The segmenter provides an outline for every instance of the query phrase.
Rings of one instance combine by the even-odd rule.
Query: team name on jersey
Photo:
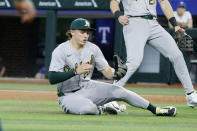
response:
[[[69,65],[65,65],[63,69],[64,69],[64,72],[71,71],[78,68],[79,65],[77,64],[79,63],[75,63],[75,68],[70,67]],[[90,61],[84,62],[87,64],[93,64],[94,58],[95,58],[94,55],[91,55],[91,57]],[[90,71],[86,72],[84,74],[84,79],[89,75]],[[82,60],[80,63],[81,66],[82,62]]]

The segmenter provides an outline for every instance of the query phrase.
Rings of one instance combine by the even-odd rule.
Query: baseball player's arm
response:
[[[112,12],[115,16],[115,18],[117,18],[120,24],[124,25],[122,26],[129,24],[129,19],[125,16],[123,14],[120,10],[118,1],[116,0],[111,0],[110,3],[110,8]]]
[[[180,29],[181,29],[177,24],[176,19],[175,19],[172,7],[168,0],[159,0],[159,2],[160,6],[166,17],[175,29],[175,32],[179,30]]]
[[[64,81],[69,79],[74,76],[75,76],[75,71],[73,70],[71,71],[65,72],[61,72],[49,71],[48,74],[48,79],[51,84],[56,84]]]
[[[125,76],[127,71],[127,67],[125,63],[123,63],[123,62],[119,56],[118,55],[114,55],[113,58],[114,68],[113,68],[109,66],[108,66],[103,70],[101,71],[104,75],[106,78],[111,79],[119,80]]]
[[[103,70],[101,70],[102,73],[106,78],[111,79],[115,76],[114,75],[115,69],[109,66],[108,66]]]
[[[82,63],[84,64],[79,65],[77,69],[75,70],[73,70],[65,72],[61,72],[49,71],[48,76],[49,82],[52,84],[56,84],[67,80],[75,76],[76,75],[80,75],[91,70],[92,66],[93,65]]]
[[[110,4],[110,8],[113,14],[115,14],[116,11],[120,11],[119,4],[117,0],[111,0]],[[123,15],[123,14],[122,13],[122,15]]]
[[[14,0],[14,5],[17,10],[18,10],[19,14],[21,17],[21,22],[23,23],[27,23],[32,22],[35,17],[36,13],[36,11],[34,5],[31,0]]]

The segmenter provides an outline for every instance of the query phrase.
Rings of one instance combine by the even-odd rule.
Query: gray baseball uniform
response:
[[[122,87],[137,69],[141,63],[141,62],[143,58],[144,51],[144,47],[147,42],[154,48],[157,50],[171,61],[174,67],[176,73],[184,88],[186,93],[190,93],[190,92],[194,91],[194,89],[187,69],[182,53],[178,48],[174,40],[167,31],[162,28],[158,22],[157,23],[156,17],[151,20],[152,19],[147,19],[139,17],[128,17],[129,19],[129,24],[123,27],[123,31],[127,52],[127,62],[128,70],[126,75],[119,81],[115,83],[118,85]],[[121,0],[122,1],[125,13],[125,16],[140,16],[149,15],[156,16],[156,1],[154,0]],[[120,2],[120,0],[116,0],[119,2]],[[161,1],[163,0],[158,0]]]
[[[134,106],[146,109],[150,103],[135,93],[118,86],[111,84],[91,80],[92,73],[93,71],[93,67],[91,71],[80,75],[77,75],[65,81],[58,84],[58,94],[64,94],[61,96],[59,96],[59,103],[62,109],[67,112],[74,114],[98,114],[99,112],[96,106],[102,105],[108,102],[115,100],[122,100]],[[75,50],[68,41],[66,41],[58,46],[53,52],[51,61],[49,71],[62,72],[71,70],[76,68],[81,63],[89,63],[96,67],[99,71],[105,69],[108,65],[108,64],[99,48],[95,45],[89,42],[86,43],[81,51]]]

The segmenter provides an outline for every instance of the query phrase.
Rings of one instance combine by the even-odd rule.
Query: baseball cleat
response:
[[[187,105],[189,105],[187,106],[194,108],[192,107],[197,106],[197,94],[195,90],[194,92],[189,95],[186,94]]]
[[[126,105],[124,104],[119,105],[116,101],[111,101],[113,102],[110,102],[106,104],[104,104],[104,107],[110,107],[114,109],[118,112],[122,112],[126,111]]]
[[[119,112],[115,109],[111,107],[107,106],[98,106],[99,114],[100,115],[104,114],[117,115],[118,113]]]
[[[167,106],[169,107],[157,107],[156,110],[156,116],[171,116],[175,117],[177,113],[177,109],[176,108],[172,106]]]
[[[118,114],[117,110],[113,109],[115,108],[107,107],[103,107],[102,110],[103,110],[103,114],[117,115]]]
[[[118,112],[120,112],[120,107],[116,101],[112,101],[112,102],[107,103],[102,106],[106,107],[110,107],[117,111]]]

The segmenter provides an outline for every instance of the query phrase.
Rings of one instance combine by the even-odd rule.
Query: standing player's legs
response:
[[[143,57],[144,51],[144,47],[148,38],[149,34],[149,26],[147,22],[147,20],[140,18],[130,18],[130,24],[127,25],[123,27],[123,31],[125,42],[127,54],[127,60],[126,64],[128,68],[127,71],[126,75],[120,80],[118,82],[114,83],[119,86],[124,86],[124,85],[137,69],[141,63]]]
[[[69,94],[65,96],[59,97],[59,103],[61,107],[64,111],[64,112],[74,114],[83,115],[87,115],[89,114],[94,115],[99,114],[99,111],[97,107],[91,100],[84,97],[80,95],[76,95],[75,93],[69,93]]]
[[[149,44],[151,45],[160,52],[171,61],[174,67],[176,73],[183,86],[186,93],[190,93],[194,91],[194,89],[188,72],[186,64],[183,57],[182,53],[178,48],[174,40],[168,32],[163,29],[160,25],[156,25],[151,28],[153,29],[152,34],[150,38]]]

